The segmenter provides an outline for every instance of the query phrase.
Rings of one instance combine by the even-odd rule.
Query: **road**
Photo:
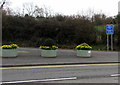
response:
[[[116,74],[118,74],[118,63],[111,63],[107,64],[84,64],[68,65],[58,65],[42,66],[33,66],[17,67],[8,67],[0,68],[1,69],[2,69],[3,80],[1,80],[5,83],[8,82],[17,83],[21,82],[28,83],[28,82],[32,83],[118,83],[118,76],[113,76]],[[8,85],[10,85],[9,83]],[[16,83],[15,85],[17,85]],[[31,84],[33,85],[35,84]],[[55,81],[56,80],[58,81]]]

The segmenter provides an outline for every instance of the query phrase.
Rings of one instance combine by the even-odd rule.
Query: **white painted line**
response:
[[[116,77],[120,76],[120,74],[114,74],[110,76],[115,77]]]
[[[63,78],[51,79],[38,80],[32,80],[22,81],[18,81],[6,82],[2,82],[2,84],[7,84],[18,83],[22,83],[35,82],[45,82],[52,81],[65,80],[73,80],[78,78],[76,77],[72,77],[68,78]]]

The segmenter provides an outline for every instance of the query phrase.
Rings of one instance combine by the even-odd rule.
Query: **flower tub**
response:
[[[18,55],[17,50],[18,49],[2,49],[2,57],[16,57]]]
[[[77,50],[77,56],[84,57],[91,57],[91,50]]]
[[[46,57],[56,57],[56,50],[45,50],[41,49],[41,56]]]
[[[91,51],[92,47],[85,43],[83,43],[81,44],[77,46],[76,45],[77,52],[77,56],[82,57],[91,57]]]
[[[55,46],[50,46],[52,47],[48,46],[40,46],[41,50],[41,56],[44,57],[56,57],[57,55],[57,50],[55,50],[59,47]]]
[[[17,50],[18,46],[16,44],[12,44],[10,45],[3,45],[2,48],[2,57],[17,57],[18,53]]]

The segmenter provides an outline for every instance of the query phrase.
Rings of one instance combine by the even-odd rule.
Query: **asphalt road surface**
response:
[[[116,83],[117,85],[118,81],[118,75],[115,74],[118,74],[118,63],[110,63],[108,64],[86,64],[68,65],[60,65],[42,66],[35,66],[17,67],[8,67],[0,68],[1,70],[2,68],[2,82],[5,83],[10,83],[7,85],[11,85],[13,83],[15,85],[29,85],[26,83],[31,83],[31,85],[43,83]]]

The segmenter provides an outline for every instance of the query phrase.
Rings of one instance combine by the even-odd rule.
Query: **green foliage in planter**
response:
[[[40,46],[41,49],[48,50],[55,50],[59,47],[55,46]]]
[[[49,38],[47,39],[46,39],[42,45],[43,46],[40,46],[41,49],[48,50],[55,50],[59,47],[55,46],[56,44],[54,40]]]

